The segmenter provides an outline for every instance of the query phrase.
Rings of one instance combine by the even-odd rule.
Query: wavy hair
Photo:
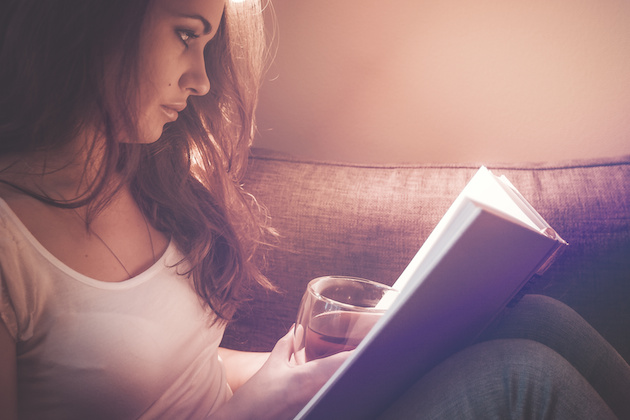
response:
[[[16,186],[39,200],[60,207],[88,206],[88,221],[104,207],[122,185],[128,185],[141,210],[156,228],[172,238],[185,256],[184,274],[192,275],[197,292],[222,320],[230,320],[244,296],[244,290],[254,283],[273,290],[273,285],[262,275],[255,257],[257,248],[273,233],[265,213],[240,185],[255,129],[254,115],[260,83],[267,57],[262,11],[259,1],[227,2],[217,33],[204,50],[206,68],[212,91],[202,97],[190,97],[188,105],[176,122],[167,125],[160,139],[151,144],[120,143],[116,140],[112,122],[122,108],[126,126],[134,133],[135,121],[132,105],[138,78],[138,43],[143,20],[152,0],[8,0],[0,9],[0,88],[7,94],[0,98],[0,154],[16,156],[57,151],[74,140],[89,118],[96,120],[106,139],[102,145],[92,141],[87,156],[102,156],[96,177],[91,179],[86,192],[71,203],[56,201],[44,194]],[[104,77],[108,58],[115,53],[120,59],[116,76],[118,88],[113,107],[106,101]]]

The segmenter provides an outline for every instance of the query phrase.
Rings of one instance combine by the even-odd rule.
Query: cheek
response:
[[[156,60],[144,61],[140,69],[139,76],[139,85],[137,93],[138,97],[139,114],[147,112],[149,108],[169,103],[175,94],[174,89],[176,85],[176,76],[168,62]]]
[[[140,73],[140,84],[138,93],[140,96],[140,104],[143,106],[150,106],[155,103],[162,104],[167,104],[176,101],[180,99],[177,91],[178,83],[177,63],[170,63],[165,60],[158,61],[154,60],[150,65],[146,66],[144,71]]]
[[[140,86],[138,93],[139,93],[137,114],[138,118],[138,138],[134,140],[143,143],[149,143],[158,140],[162,133],[165,124],[170,121],[167,115],[165,114],[162,106],[171,103],[175,102],[180,98],[177,89],[177,82],[170,78],[168,73],[153,73],[153,77],[144,81]]]
[[[162,101],[160,99],[159,91],[154,81],[146,79],[140,83],[137,92],[137,97],[134,111],[135,115],[137,136],[128,138],[127,141],[134,142],[147,143],[157,140],[161,134],[164,123],[160,105]]]
[[[168,89],[176,86],[179,56],[179,52],[174,48],[173,41],[168,39],[167,34],[161,33],[147,39],[141,43],[141,50],[138,75],[140,84],[140,94],[145,98],[140,102],[149,102],[151,98],[161,97],[169,94]]]
[[[162,29],[162,31],[146,42],[144,46],[140,46],[144,50],[142,63],[147,77],[153,80],[156,84],[160,82],[165,83],[172,83],[171,78],[176,75],[179,64],[182,59],[182,45],[180,41],[173,39],[175,36],[170,30]]]

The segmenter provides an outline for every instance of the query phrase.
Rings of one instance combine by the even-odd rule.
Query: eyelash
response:
[[[190,41],[199,38],[199,35],[194,32],[194,31],[183,29],[177,29],[176,32],[182,43],[188,48],[189,44]]]

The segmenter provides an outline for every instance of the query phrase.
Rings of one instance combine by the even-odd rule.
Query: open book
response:
[[[454,202],[393,286],[401,292],[394,300],[380,302],[390,307],[352,354],[298,415],[297,419],[366,419],[379,414],[427,371],[457,351],[472,343],[515,297],[533,276],[542,274],[567,243],[551,228],[506,178],[493,175],[487,168],[481,167]]]

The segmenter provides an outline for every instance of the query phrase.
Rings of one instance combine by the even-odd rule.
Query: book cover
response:
[[[300,419],[369,419],[382,411],[432,367],[464,347],[471,344],[533,277],[542,274],[566,243],[544,220],[505,178],[498,178],[482,166],[454,202],[393,286],[401,292],[394,302],[385,302],[390,307],[349,358],[296,417]]]

